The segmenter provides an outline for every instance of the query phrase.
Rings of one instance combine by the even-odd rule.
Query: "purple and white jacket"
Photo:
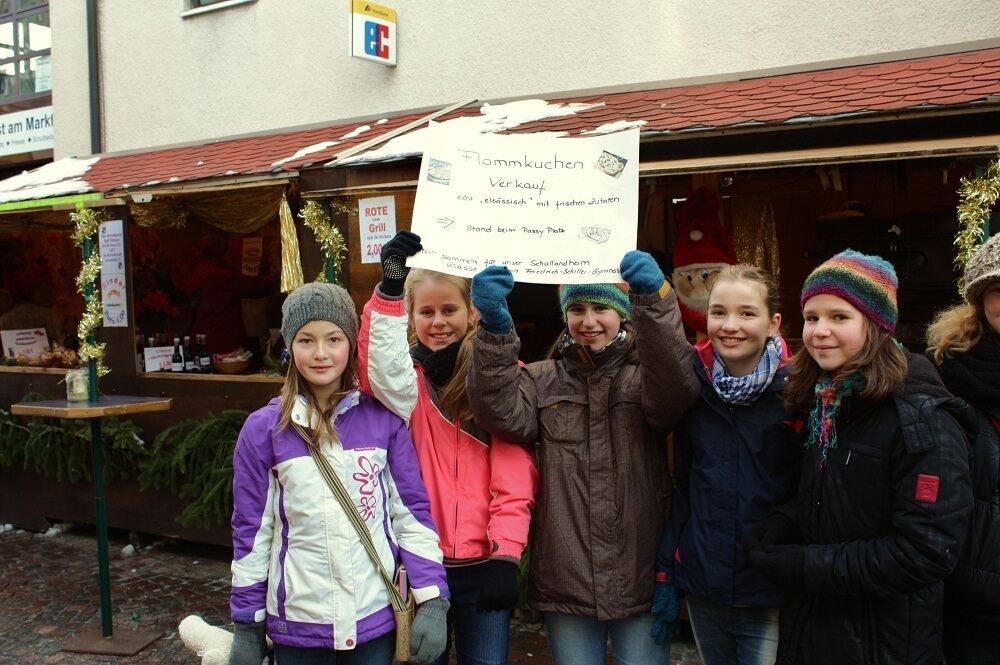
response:
[[[267,633],[275,643],[301,647],[320,647],[348,650],[395,629],[394,615],[384,583],[347,516],[322,477],[302,437],[291,427],[276,432],[281,402],[276,398],[249,416],[241,431],[234,454],[231,618],[242,623],[266,620]],[[448,594],[442,556],[413,444],[405,424],[373,398],[355,391],[339,402],[334,418],[340,441],[322,445],[322,452],[339,476],[368,527],[384,567],[391,572],[403,561],[416,603]],[[309,428],[310,414],[305,400],[299,397],[292,414],[292,421]]]

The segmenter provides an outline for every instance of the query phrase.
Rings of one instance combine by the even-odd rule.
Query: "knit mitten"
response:
[[[487,331],[496,334],[505,334],[511,330],[513,322],[507,306],[506,297],[512,291],[514,284],[514,278],[506,266],[500,265],[492,265],[479,272],[472,278],[471,289],[471,298],[480,315],[481,324]]]
[[[410,652],[409,663],[416,665],[424,665],[437,659],[444,651],[447,640],[447,616],[450,605],[449,599],[437,597],[418,604],[410,633]]]
[[[477,603],[477,610],[481,612],[486,611],[499,611],[512,609],[518,600],[519,585],[518,581],[519,567],[515,562],[499,559],[491,559],[484,564],[483,584],[480,590]]]
[[[234,634],[229,657],[228,665],[261,665],[266,649],[265,623],[261,622],[247,623],[234,622]]]
[[[380,288],[381,292],[387,296],[397,296],[402,295],[405,279],[410,269],[405,265],[406,258],[414,255],[422,250],[421,240],[419,236],[411,232],[403,230],[398,233],[382,247],[380,254],[382,265],[383,277]]]
[[[678,618],[679,614],[678,595],[676,586],[668,581],[669,577],[667,573],[659,573],[657,577],[651,610],[655,623],[650,633],[657,645],[661,645],[672,640],[679,631],[679,625]]]
[[[751,563],[762,571],[776,584],[787,589],[796,589],[804,586],[804,573],[805,551],[804,547],[800,545],[777,545],[750,551],[749,556]]]
[[[663,273],[649,253],[633,250],[626,253],[621,260],[620,269],[623,278],[628,283],[631,292],[641,295],[648,295],[656,292],[662,287],[665,280]]]

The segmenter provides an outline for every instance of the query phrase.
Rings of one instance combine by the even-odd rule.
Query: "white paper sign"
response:
[[[101,293],[103,312],[103,326],[108,327],[128,327],[127,298],[127,281],[124,268],[125,254],[123,224],[122,220],[110,220],[101,224],[98,236],[99,249],[102,262],[101,277]]]
[[[174,347],[169,346],[163,347],[144,347],[144,361],[147,372],[166,371],[170,371]]]
[[[361,245],[361,257],[362,263],[379,263],[382,245],[396,234],[395,200],[393,196],[359,199],[358,205]]]
[[[559,138],[543,135],[458,134],[440,125],[431,125],[425,145],[411,227],[421,237],[424,251],[408,260],[408,265],[469,277],[491,264],[506,264],[517,281],[540,283],[585,283],[622,281],[618,270],[622,256],[636,246],[638,199],[638,130],[585,138]]]
[[[252,237],[250,238],[244,238],[242,244],[242,252],[241,271],[243,275],[250,276],[255,276],[259,275],[260,271],[262,252],[262,238],[258,237]]]
[[[2,342],[4,355],[9,358],[15,358],[19,355],[34,357],[48,350],[49,342],[44,328],[6,330],[0,331],[0,342]]]

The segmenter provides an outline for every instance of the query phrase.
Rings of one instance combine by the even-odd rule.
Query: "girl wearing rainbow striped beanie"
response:
[[[941,646],[943,582],[957,562],[972,503],[966,437],[975,427],[975,412],[947,391],[928,359],[905,351],[892,337],[898,319],[896,274],[890,262],[847,249],[817,267],[805,280],[801,300],[803,315],[803,349],[795,355],[785,393],[786,407],[805,416],[802,434],[805,451],[796,499],[776,509],[763,525],[764,532],[744,541],[750,561],[787,591],[781,615],[777,663],[882,663],[898,665],[937,665]]]

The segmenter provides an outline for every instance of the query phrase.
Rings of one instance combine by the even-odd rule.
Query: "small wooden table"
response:
[[[101,396],[97,401],[48,400],[11,404],[10,412],[14,415],[90,420],[92,449],[98,548],[98,565],[100,584],[101,629],[83,632],[65,644],[63,650],[75,652],[116,655],[134,655],[161,636],[161,632],[147,631],[122,631],[117,635],[113,635],[107,534],[103,474],[103,456],[100,420],[106,416],[119,416],[167,410],[171,407],[171,399],[134,396],[116,396]]]

